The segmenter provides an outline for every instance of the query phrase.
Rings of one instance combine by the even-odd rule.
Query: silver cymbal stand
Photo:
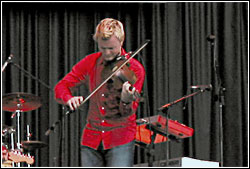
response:
[[[11,133],[11,148],[13,152],[15,148],[14,141],[14,129],[10,129],[12,130]],[[15,167],[15,163],[13,161],[12,163],[12,167]]]
[[[17,129],[17,148],[21,153],[21,149],[20,136],[20,115],[21,109],[19,109],[23,106],[19,103],[17,105],[17,110],[12,114],[11,118],[15,118],[13,117],[17,116],[17,123],[16,121]],[[18,163],[18,167],[20,167],[20,163]]]
[[[27,141],[29,141],[31,136],[30,130],[29,129],[29,125],[27,125]],[[30,152],[28,152],[28,156],[30,157]],[[28,167],[30,167],[30,164],[28,164]]]

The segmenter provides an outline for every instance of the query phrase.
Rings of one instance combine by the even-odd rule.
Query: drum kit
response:
[[[16,165],[20,167],[20,162],[26,162],[29,166],[34,163],[34,157],[30,155],[31,151],[47,146],[46,144],[40,141],[30,140],[31,135],[29,129],[29,125],[27,125],[27,141],[21,141],[20,133],[20,115],[24,112],[31,111],[37,109],[42,105],[39,97],[28,93],[18,92],[14,93],[7,94],[2,97],[2,110],[12,112],[11,118],[16,118],[16,127],[4,125],[2,127],[2,166],[7,167],[15,167]],[[15,144],[14,138],[18,138]],[[27,154],[24,154],[23,151],[27,151]]]

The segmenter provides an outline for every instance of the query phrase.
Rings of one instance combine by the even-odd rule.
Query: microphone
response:
[[[59,121],[55,122],[45,133],[46,137],[47,136],[53,131],[54,131],[55,128],[58,123],[59,125]]]
[[[210,84],[208,85],[199,85],[189,87],[192,89],[208,90],[209,92],[212,88],[212,85]]]
[[[10,54],[10,56],[8,58],[5,62],[2,68],[2,73],[4,71],[6,67],[12,60],[14,56],[12,55],[14,54]]]
[[[209,35],[207,38],[208,41],[213,42],[214,42],[215,38],[216,38],[215,35]]]

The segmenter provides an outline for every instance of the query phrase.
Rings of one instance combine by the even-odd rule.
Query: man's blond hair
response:
[[[98,39],[98,38],[102,38],[103,40],[108,39],[113,35],[114,35],[119,39],[121,43],[123,43],[125,38],[125,32],[124,34],[123,24],[119,21],[112,18],[106,18],[102,20],[101,20],[99,24],[97,25],[95,34],[94,34],[93,38],[96,42]]]

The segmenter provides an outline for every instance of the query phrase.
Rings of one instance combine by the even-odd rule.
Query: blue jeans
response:
[[[81,155],[82,167],[132,167],[134,163],[134,141],[130,142],[130,143],[112,148],[113,149],[103,150],[102,143],[100,145],[98,149],[98,150],[93,149],[86,146],[81,146]]]

